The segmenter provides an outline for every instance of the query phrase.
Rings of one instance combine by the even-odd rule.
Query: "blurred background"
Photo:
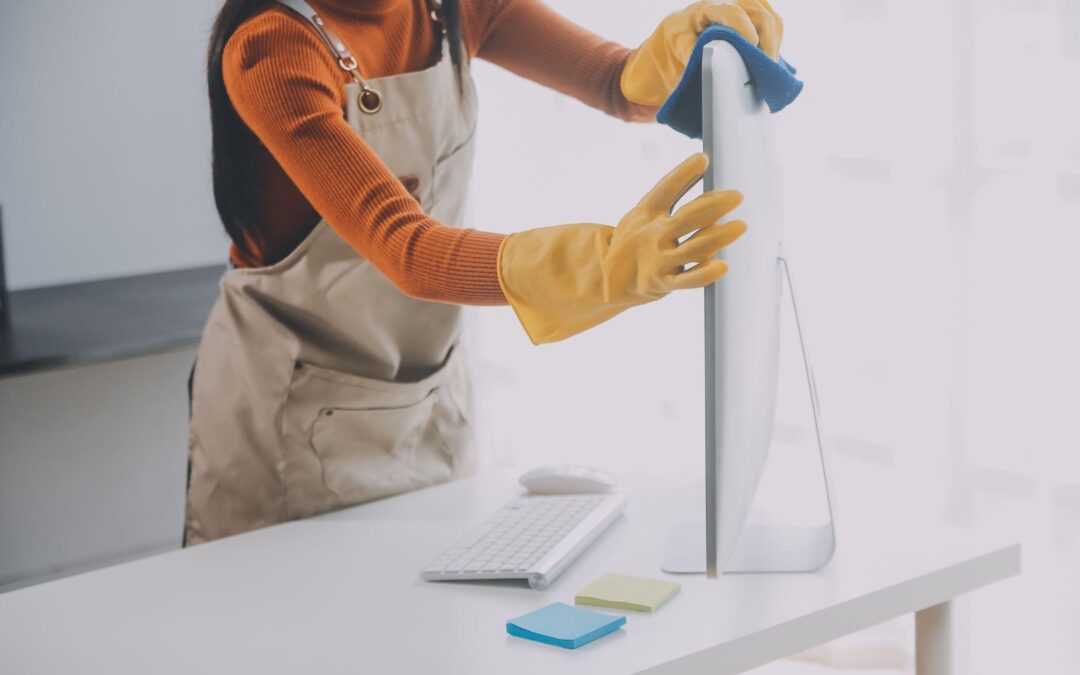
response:
[[[822,400],[829,451],[890,485],[901,508],[965,527],[991,527],[1024,541],[1024,574],[962,601],[962,673],[1073,673],[1080,669],[1080,291],[1075,259],[1080,246],[1080,4],[1074,0],[774,0],[786,23],[783,53],[807,84],[802,97],[780,115],[787,246]],[[0,0],[0,191],[8,285],[15,290],[224,263],[228,246],[211,201],[203,51],[217,1]],[[194,352],[190,344],[154,356],[0,378],[0,591],[177,547],[182,523],[187,412],[184,385]],[[627,456],[665,466],[696,467],[703,447],[702,298],[685,292],[630,313],[566,343],[534,349],[507,308],[472,310],[468,331],[486,466],[564,461],[617,468]],[[667,169],[700,146],[663,127],[620,123],[482,62],[473,68],[482,102],[471,227],[503,232],[579,220],[614,223]],[[910,669],[910,622],[897,622],[761,672],[903,672]],[[549,0],[560,12],[606,37],[635,46],[682,0]],[[805,386],[796,375],[782,377],[781,421],[805,425],[797,401]],[[858,518],[853,486],[838,484],[842,517]]]

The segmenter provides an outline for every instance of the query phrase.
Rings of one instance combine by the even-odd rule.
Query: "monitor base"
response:
[[[820,462],[828,519],[822,524],[797,526],[756,523],[752,517],[743,526],[734,549],[726,559],[718,561],[718,552],[707,550],[708,527],[717,528],[715,509],[706,508],[706,523],[684,523],[676,526],[670,533],[662,568],[667,573],[707,573],[711,578],[720,573],[761,573],[812,572],[821,568],[831,560],[836,542],[833,514],[834,503],[824,444],[816,386],[802,325],[800,321],[788,261],[782,255],[778,260],[786,283],[806,377],[813,428],[814,443]],[[706,498],[714,504],[716,484],[711,465],[707,460]]]
[[[835,537],[831,521],[820,525],[805,527],[779,526],[748,523],[744,528],[732,557],[724,567],[722,573],[796,573],[817,571],[830,561],[835,547]],[[670,533],[662,566],[664,572],[679,574],[707,573],[705,523],[698,522],[677,524]]]

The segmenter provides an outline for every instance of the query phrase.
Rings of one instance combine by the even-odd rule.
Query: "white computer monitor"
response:
[[[775,415],[779,350],[779,315],[781,292],[780,248],[782,231],[780,173],[768,107],[756,94],[742,59],[730,43],[718,42],[706,46],[703,63],[703,144],[711,165],[705,179],[705,189],[739,189],[744,195],[737,214],[751,226],[738,243],[719,253],[732,267],[722,283],[712,285],[705,290],[705,365],[707,418],[706,441],[706,472],[715,479],[707,481],[706,522],[716,524],[706,529],[706,543],[707,569],[724,569],[734,553],[748,515],[770,448]]]
[[[744,63],[735,48],[725,42],[715,42],[705,47],[703,58],[703,145],[711,165],[705,179],[705,189],[739,189],[745,198],[734,215],[748,222],[748,233],[718,256],[730,262],[730,273],[705,291],[706,485],[705,523],[681,525],[673,534],[663,568],[669,572],[802,571],[819,568],[831,557],[834,541],[831,522],[815,528],[781,528],[747,523],[772,442],[777,395],[781,302],[789,282],[781,252],[783,226],[781,168],[777,152],[773,116],[755,91]]]

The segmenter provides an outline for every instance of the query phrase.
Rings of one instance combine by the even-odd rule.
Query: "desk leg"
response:
[[[953,609],[950,601],[917,612],[915,616],[916,642],[916,675],[950,675],[954,672],[952,642],[952,617]]]

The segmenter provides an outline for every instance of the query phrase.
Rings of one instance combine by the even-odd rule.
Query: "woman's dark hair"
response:
[[[249,256],[253,254],[252,246],[260,247],[263,237],[258,196],[257,176],[250,170],[248,162],[260,143],[237,114],[227,94],[222,71],[222,61],[225,45],[241,24],[264,8],[275,4],[275,0],[225,0],[212,28],[209,42],[207,71],[212,139],[212,174],[215,202],[226,231],[241,253]],[[442,0],[441,4],[452,63],[459,76],[463,59],[459,0]],[[429,0],[403,0],[423,3],[425,13]],[[360,4],[366,0],[353,0]]]

